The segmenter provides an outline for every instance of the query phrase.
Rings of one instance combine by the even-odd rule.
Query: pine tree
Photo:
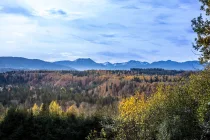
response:
[[[202,15],[202,14],[198,17],[193,19],[192,22],[192,27],[195,33],[197,33],[197,38],[195,38],[195,44],[193,44],[193,47],[198,51],[201,53],[200,59],[201,63],[209,62],[210,58],[210,21],[206,18],[204,19]],[[201,9],[206,15],[204,16],[209,17],[210,15],[210,1],[208,0],[199,0],[202,4]]]

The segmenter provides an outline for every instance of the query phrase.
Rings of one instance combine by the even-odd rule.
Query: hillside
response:
[[[22,102],[26,104],[30,107],[35,102],[46,102],[46,100],[58,100],[59,93],[61,99],[67,101],[72,100],[72,96],[77,96],[77,99],[73,99],[78,103],[81,103],[85,97],[85,101],[89,103],[93,102],[88,99],[94,98],[98,97],[103,98],[110,96],[114,98],[119,98],[126,97],[132,95],[136,92],[143,93],[149,95],[155,91],[157,86],[159,82],[169,85],[173,84],[180,80],[184,76],[188,75],[192,72],[178,71],[167,71],[160,69],[147,69],[149,70],[135,71],[137,70],[129,71],[15,71],[4,73],[0,73],[0,89],[2,89],[0,96],[0,102],[6,101],[8,105],[13,103],[14,99],[18,104]],[[33,101],[33,103],[30,99],[36,97]],[[161,75],[156,75],[159,73]]]

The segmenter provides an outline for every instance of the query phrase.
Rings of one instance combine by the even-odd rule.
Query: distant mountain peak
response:
[[[129,63],[139,63],[141,61],[131,60],[129,61],[127,62]]]
[[[150,63],[146,62],[144,62],[133,60],[129,60],[131,61],[126,62],[126,64],[137,65],[148,65]]]
[[[113,64],[109,62],[105,62],[105,63],[102,64],[104,65],[111,65]]]
[[[94,62],[94,63],[96,62],[89,58],[78,58],[80,59],[76,59],[75,62]]]

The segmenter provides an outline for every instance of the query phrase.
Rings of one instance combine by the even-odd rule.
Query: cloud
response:
[[[161,51],[157,50],[137,50],[135,51],[139,52],[143,54],[148,54],[146,55],[151,54],[156,55]]]
[[[64,11],[60,9],[59,10],[53,9],[47,11],[49,12],[49,13],[53,15],[60,15],[63,16],[68,14]]]
[[[169,18],[173,16],[170,14],[164,14],[162,13],[160,14],[155,18],[155,22],[158,24],[163,24],[163,25],[167,24],[167,21],[171,21],[168,19],[171,19]]]
[[[134,5],[126,5],[128,6],[124,6],[121,8],[128,9],[132,9],[136,10],[140,9],[140,8]]]
[[[105,25],[104,28],[113,29],[124,29],[128,28],[124,25],[117,23],[109,23]]]
[[[14,14],[26,16],[33,16],[32,12],[29,11],[29,10],[22,7],[16,6],[18,7],[14,7],[2,6],[0,9],[0,13],[9,14]]]
[[[87,30],[89,33],[90,29],[92,31],[98,31],[98,30],[106,32],[107,31],[114,31],[127,30],[128,28],[128,27],[120,23],[111,23],[103,22],[99,20],[98,22],[97,19],[87,20],[89,19],[77,19],[75,20],[70,21],[69,20],[68,25],[72,27],[81,29],[82,30]]]
[[[112,34],[101,34],[102,37],[109,38],[113,38],[117,36],[113,34]]]
[[[104,56],[114,58],[118,57],[125,58],[130,58],[128,59],[132,58],[136,58],[140,59],[144,58],[140,55],[135,53],[123,52],[116,53],[112,52],[98,52],[97,54],[101,56]]]
[[[115,36],[107,35],[102,35],[101,34],[102,38],[99,36],[91,37],[87,38],[89,37],[83,37],[75,35],[70,35],[73,36],[75,38],[81,40],[79,41],[84,41],[89,42],[93,44],[108,45],[113,45],[119,43],[118,41],[103,39],[103,37],[107,38],[111,38]]]
[[[187,46],[192,44],[190,39],[189,41],[185,36],[171,36],[167,38],[167,39],[178,47],[183,46]]]

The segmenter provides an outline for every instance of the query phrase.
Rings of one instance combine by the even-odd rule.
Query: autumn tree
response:
[[[50,114],[55,115],[61,115],[63,111],[62,112],[61,106],[56,102],[58,101],[52,101],[49,106],[49,110]]]
[[[74,103],[73,105],[69,107],[66,111],[66,114],[69,115],[78,115],[78,109],[76,105]]]
[[[33,115],[37,116],[40,112],[41,111],[41,107],[40,107],[35,103],[31,110],[32,110]]]

